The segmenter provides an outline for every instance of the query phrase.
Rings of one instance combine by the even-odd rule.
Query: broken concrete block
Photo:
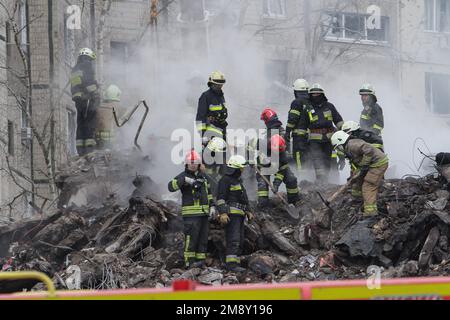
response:
[[[435,228],[432,228],[430,232],[420,253],[418,263],[420,269],[423,270],[429,265],[430,259],[432,255],[434,247],[435,247],[438,241],[440,236],[440,232],[438,228],[434,227]]]
[[[208,272],[208,273],[201,275],[197,278],[198,281],[203,284],[208,285],[213,285],[214,283],[218,284],[216,283],[220,284],[222,279],[223,279],[223,274],[218,272]]]
[[[253,257],[252,257],[249,262],[249,268],[254,272],[259,275],[263,276],[274,272],[275,267],[275,263],[271,257],[267,256],[258,255]]]

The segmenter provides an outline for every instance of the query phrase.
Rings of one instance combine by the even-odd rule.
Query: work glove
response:
[[[359,176],[363,179],[367,174],[369,170],[369,166],[363,166],[360,168],[360,172]]]
[[[248,211],[246,212],[246,216],[249,222],[253,221],[254,219],[254,214],[252,212]]]
[[[212,221],[217,219],[217,211],[215,206],[211,206],[209,212],[209,220]]]
[[[185,184],[192,186],[196,181],[197,180],[189,177],[185,177]]]
[[[273,189],[273,191],[275,194],[278,193],[280,185],[281,185],[282,181],[277,179],[276,179],[273,184],[274,191]]]
[[[224,225],[228,224],[230,221],[230,219],[228,215],[229,214],[223,213],[221,214],[220,214],[218,219],[220,224],[223,226]]]
[[[341,172],[345,167],[345,158],[341,157],[339,157],[338,164],[338,168]]]

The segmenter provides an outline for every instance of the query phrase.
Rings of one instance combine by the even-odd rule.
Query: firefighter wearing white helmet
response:
[[[95,70],[94,61],[96,57],[95,53],[90,48],[84,48],[80,50],[77,63],[71,72],[71,78],[70,76],[72,99],[75,103],[77,111],[77,124],[76,143],[78,154],[81,156],[94,150],[97,144],[95,139],[96,119],[97,114],[96,111],[100,103],[100,98],[99,87],[95,77]]]
[[[227,144],[225,140],[219,137],[213,137],[203,151],[203,162],[206,174],[208,174],[211,179],[211,186],[212,194],[216,194],[219,181],[223,173],[224,166],[226,165],[225,162],[227,148]]]
[[[299,130],[299,122],[305,106],[310,104],[308,91],[310,87],[308,82],[304,79],[297,79],[293,84],[294,93],[295,99],[292,101],[288,115],[285,138],[287,147],[288,154],[292,155],[295,160],[298,171],[304,167],[303,161],[304,162],[306,150],[302,141],[307,138],[307,134]],[[293,144],[291,148],[291,135]]]
[[[361,129],[360,124],[354,121],[345,121],[342,127],[342,130],[349,134],[352,138],[356,138],[361,139],[369,143],[383,152],[384,152],[383,141],[381,137],[374,133],[373,132]]]
[[[244,237],[244,222],[246,216],[249,220],[253,220],[253,215],[250,211],[248,196],[241,177],[243,170],[246,166],[247,162],[245,158],[239,155],[234,155],[228,160],[226,174],[220,179],[217,196],[217,206],[219,214],[219,221],[221,225],[225,226],[226,240],[226,265],[228,270],[235,272],[240,272],[246,270],[240,267],[240,256],[242,253]]]
[[[332,146],[330,139],[334,132],[340,129],[343,123],[343,118],[332,103],[328,101],[323,88],[320,84],[316,83],[310,87],[309,92],[310,97],[309,100],[311,103],[305,107],[299,122],[298,131],[303,134],[305,138],[301,142],[303,148],[308,150],[308,157],[315,170],[316,180],[321,183],[326,183],[329,178],[330,171],[337,176],[338,163],[337,162],[337,155]],[[345,165],[345,159],[339,156],[339,169],[342,170]]]
[[[383,110],[377,102],[378,100],[376,95],[375,88],[370,84],[363,84],[358,92],[361,96],[362,103],[364,108],[361,114],[360,123],[362,129],[373,132],[374,133],[381,137],[382,131],[384,128],[384,121]]]
[[[98,149],[109,149],[112,147],[114,138],[115,136],[113,118],[113,110],[115,110],[120,114],[122,113],[120,104],[121,98],[122,93],[119,87],[115,85],[110,85],[105,92],[103,101],[97,111],[96,139]]]
[[[352,195],[355,200],[362,199],[364,201],[363,216],[368,217],[378,215],[377,200],[378,189],[383,179],[388,166],[389,159],[383,152],[361,139],[353,138],[348,134],[343,131],[339,131],[334,133],[331,139],[333,146],[344,154],[350,161],[354,170],[352,170],[352,175],[359,174],[352,184]]]

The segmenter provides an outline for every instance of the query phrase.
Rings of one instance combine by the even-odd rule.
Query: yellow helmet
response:
[[[223,73],[219,71],[213,71],[209,78],[209,83],[218,84],[218,85],[222,85],[226,83],[226,81],[225,77]]]

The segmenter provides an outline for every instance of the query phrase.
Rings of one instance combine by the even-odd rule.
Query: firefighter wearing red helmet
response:
[[[213,197],[210,191],[210,183],[206,175],[200,169],[202,162],[201,156],[195,150],[191,150],[187,155],[185,159],[185,170],[168,183],[168,188],[170,192],[182,191],[182,214],[184,226],[185,245],[184,248],[184,259],[186,268],[195,266],[199,267],[203,266],[206,258],[209,228],[209,218],[215,218],[216,212]]]
[[[289,203],[295,204],[299,201],[300,197],[297,183],[297,179],[290,169],[288,163],[287,144],[284,137],[285,131],[280,120],[276,112],[270,108],[266,108],[261,115],[261,120],[265,122],[266,130],[258,139],[252,140],[249,145],[249,150],[255,159],[259,172],[264,171],[263,168],[268,168],[276,164],[278,171],[275,175],[273,184],[277,193],[280,186],[283,181],[286,185]],[[258,191],[258,208],[267,208],[269,205],[269,186],[261,176],[258,174],[256,175]],[[265,178],[270,181],[271,176],[269,175]],[[279,157],[273,157],[276,153]]]

